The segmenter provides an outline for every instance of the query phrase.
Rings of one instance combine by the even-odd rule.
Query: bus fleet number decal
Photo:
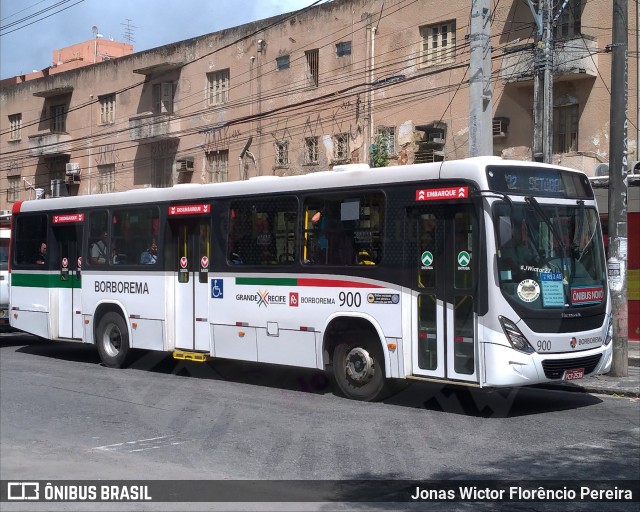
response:
[[[353,293],[351,292],[340,292],[339,296],[340,306],[354,307],[361,307],[361,294],[358,292]]]

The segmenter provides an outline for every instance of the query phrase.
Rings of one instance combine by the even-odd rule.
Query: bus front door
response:
[[[82,321],[81,292],[81,268],[80,249],[82,237],[82,224],[54,226],[53,230],[55,247],[49,249],[48,254],[53,260],[59,275],[54,278],[59,283],[52,289],[57,290],[57,327],[59,338],[70,338],[81,339],[83,330]],[[52,313],[54,310],[54,299],[52,299]],[[53,321],[56,321],[54,313]]]
[[[210,351],[210,333],[207,315],[208,311],[208,298],[209,294],[208,281],[210,250],[210,220],[206,219],[178,219],[170,221],[171,237],[167,240],[174,245],[168,252],[174,260],[175,298],[174,303],[175,347],[183,350]]]
[[[435,203],[409,211],[408,233],[405,237],[405,255],[408,260],[405,267],[410,274],[407,279],[413,291],[411,308],[412,370],[413,375],[473,382],[478,382],[478,360],[476,291],[478,278],[478,228],[477,217],[473,205],[464,203],[443,205]]]

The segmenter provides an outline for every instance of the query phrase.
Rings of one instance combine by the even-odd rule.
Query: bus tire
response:
[[[100,321],[97,328],[96,336],[96,344],[100,358],[105,366],[112,368],[121,368],[126,366],[130,361],[132,355],[132,351],[130,345],[127,325],[120,314],[113,312],[107,312]]]
[[[389,393],[388,383],[385,376],[384,357],[378,342],[362,340],[349,343],[342,342],[337,344],[334,350],[331,380],[335,384],[342,395],[351,399],[363,401],[374,401],[384,399]]]

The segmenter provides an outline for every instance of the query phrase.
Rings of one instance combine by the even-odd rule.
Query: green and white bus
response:
[[[608,372],[611,364],[611,318],[602,235],[594,196],[587,176],[574,170],[542,164],[483,157],[464,160],[373,169],[360,165],[292,177],[261,177],[239,182],[135,190],[119,193],[19,202],[13,207],[13,242],[10,256],[11,326],[51,340],[95,344],[106,367],[127,366],[136,349],[170,352],[177,358],[199,361],[222,358],[327,370],[338,393],[354,399],[373,400],[385,396],[394,380],[416,379],[483,387],[521,386]],[[44,242],[48,249],[42,265],[40,249]]]

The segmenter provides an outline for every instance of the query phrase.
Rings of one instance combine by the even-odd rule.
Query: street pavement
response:
[[[604,394],[615,396],[624,396],[636,398],[640,398],[640,341],[633,340],[629,340],[628,345],[628,375],[625,377],[614,377],[609,374],[589,377],[574,381],[568,382],[561,382],[541,385],[542,387],[589,393]]]

